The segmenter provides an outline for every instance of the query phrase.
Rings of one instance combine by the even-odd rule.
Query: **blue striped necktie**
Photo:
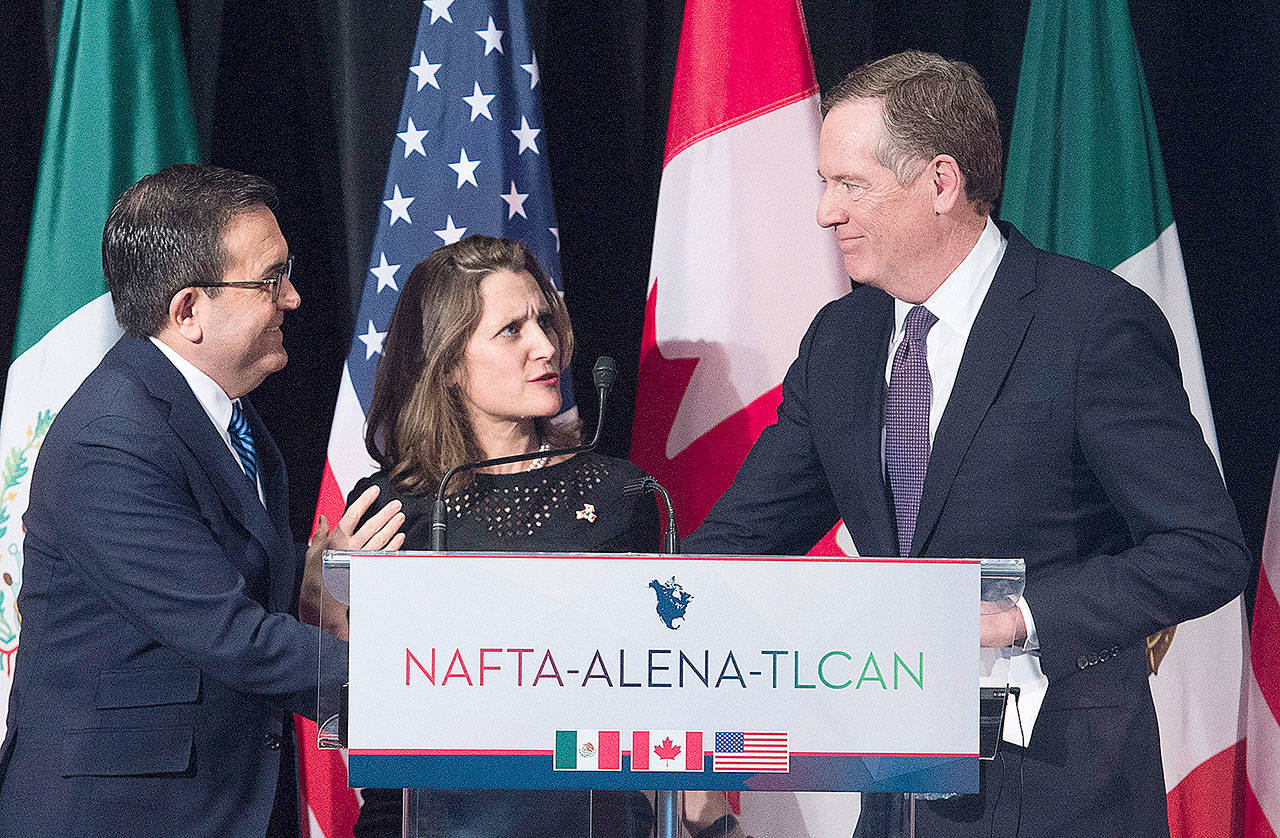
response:
[[[240,460],[244,471],[250,480],[256,483],[257,469],[255,448],[250,430],[239,400],[234,400],[233,409],[228,428],[231,443]]]
[[[938,318],[923,306],[917,305],[908,312],[905,321],[905,337],[899,345],[893,360],[884,413],[886,470],[894,507],[900,556],[909,556],[930,454],[929,423],[931,400],[931,383],[926,355],[926,337]]]

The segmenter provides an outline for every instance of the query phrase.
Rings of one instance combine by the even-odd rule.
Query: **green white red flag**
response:
[[[1208,445],[1217,457],[1216,440],[1194,318],[1152,110],[1125,0],[1033,0],[1029,13],[1001,213],[1037,246],[1106,267],[1145,291],[1160,306],[1175,333],[1184,387]],[[1242,602],[1239,598],[1210,615],[1177,626],[1176,632],[1148,640],[1157,671],[1149,678],[1158,716],[1172,838],[1218,838],[1239,834],[1243,783],[1241,692],[1245,645]]]
[[[121,192],[144,175],[174,163],[197,161],[198,149],[178,21],[172,0],[66,0],[63,6],[11,361],[0,420],[0,673],[0,707],[7,707],[21,620],[14,603],[22,581],[23,514],[27,505],[30,475],[45,433],[57,412],[120,335],[101,268],[101,237],[107,214]]]

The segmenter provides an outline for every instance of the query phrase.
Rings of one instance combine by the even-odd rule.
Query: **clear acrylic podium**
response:
[[[963,718],[977,720],[976,746],[956,750],[921,748],[896,761],[878,752],[841,752],[840,757],[860,758],[861,764],[805,786],[800,777],[820,775],[808,744],[795,733],[787,768],[783,772],[750,774],[750,770],[736,773],[714,774],[712,768],[719,765],[718,727],[697,724],[698,703],[730,694],[752,695],[757,682],[764,686],[758,691],[764,699],[770,698],[768,669],[740,667],[741,690],[731,674],[721,693],[709,688],[713,677],[707,673],[721,664],[704,667],[695,654],[679,654],[680,679],[686,675],[684,664],[688,661],[693,703],[668,717],[644,716],[653,728],[706,727],[701,739],[685,738],[690,753],[704,757],[696,766],[704,770],[670,774],[650,768],[651,773],[639,775],[633,770],[637,758],[626,748],[635,741],[637,723],[614,720],[612,702],[621,707],[629,697],[644,692],[675,694],[676,690],[619,690],[611,681],[617,678],[619,687],[640,687],[644,670],[615,668],[620,656],[600,653],[609,643],[607,637],[596,644],[601,666],[597,672],[594,657],[586,679],[610,677],[610,691],[599,681],[601,700],[580,717],[593,728],[616,726],[622,731],[578,730],[570,722],[554,721],[559,734],[578,734],[573,760],[598,760],[601,766],[610,758],[619,760],[621,770],[572,775],[569,786],[560,781],[571,775],[542,772],[554,757],[550,741],[545,749],[501,750],[513,767],[488,768],[484,756],[450,757],[458,762],[444,764],[431,748],[409,749],[353,747],[350,758],[353,785],[420,785],[395,794],[404,835],[414,838],[438,830],[451,811],[466,819],[476,834],[493,833],[499,824],[523,817],[557,819],[555,823],[540,824],[547,834],[595,836],[642,835],[674,836],[689,834],[681,828],[682,807],[705,811],[706,797],[685,799],[683,794],[700,794],[707,790],[745,791],[800,790],[840,791],[855,794],[874,791],[879,819],[860,825],[857,835],[869,838],[900,838],[913,835],[914,813],[921,800],[951,794],[977,791],[977,760],[993,756],[1000,740],[1008,683],[1008,655],[991,654],[953,655],[961,667],[972,673],[969,689],[957,685],[949,690],[964,708]],[[352,591],[351,576],[352,567],[372,557],[387,557],[405,578],[422,575],[431,591],[440,586],[440,569],[464,567],[460,560],[474,561],[477,568],[505,567],[518,559],[545,563],[537,567],[558,567],[565,562],[581,560],[565,578],[572,579],[595,572],[598,563],[612,563],[640,578],[695,580],[685,583],[693,590],[685,633],[670,632],[683,624],[644,629],[670,638],[667,647],[678,641],[693,642],[712,620],[732,621],[733,616],[713,610],[719,595],[715,586],[698,578],[698,562],[720,561],[732,565],[738,579],[751,572],[763,573],[775,567],[789,571],[789,563],[831,561],[815,557],[750,557],[755,564],[740,564],[749,560],[743,557],[603,556],[509,556],[500,554],[460,557],[444,554],[416,553],[350,553],[331,551],[324,556],[324,581],[331,595],[352,607],[352,643],[367,626],[395,620],[385,602],[404,588],[403,579],[392,584],[389,596],[378,596],[373,604],[362,605],[363,584]],[[408,644],[427,642],[419,638],[453,631],[452,618],[442,617],[443,624],[433,624],[435,609],[424,607],[418,610],[422,628],[410,621],[412,641],[392,643],[396,684],[387,691],[402,692],[399,682],[402,678],[406,688],[417,688],[430,675],[462,694],[464,676],[477,683],[485,675],[493,682],[502,677],[515,678],[513,660],[518,658],[523,678],[534,675],[534,655],[514,655],[504,640],[487,641],[494,647],[481,650],[495,654],[505,648],[508,653],[476,657],[465,643],[441,652],[428,659],[422,648]],[[848,665],[849,651],[830,651],[820,661],[831,664],[825,673],[819,663],[816,682],[808,658],[801,659],[800,646],[790,659],[785,644],[766,648],[766,664],[772,652],[773,686],[790,687],[791,668],[794,664],[794,695],[801,703],[820,693],[840,696],[853,694],[852,681],[857,678],[856,689],[874,690],[877,675],[883,687],[890,679],[877,668],[873,673],[865,665],[860,678]],[[837,585],[822,586],[830,590],[807,590],[803,587],[770,586],[770,614],[789,610],[784,598],[827,597],[806,617],[817,627],[830,621],[822,609],[831,603],[863,597],[865,601],[904,604],[900,611],[916,620],[932,618],[934,594],[910,595],[900,588],[870,591],[863,589],[840,592]],[[945,560],[914,560],[914,564],[937,563],[921,570],[927,574],[949,567],[946,563],[979,565],[977,576],[982,611],[1010,609],[1023,591],[1024,565],[1021,559]],[[348,746],[348,698],[346,690],[341,693],[319,693],[317,710],[319,748],[339,748]],[[677,658],[648,640],[648,686],[664,687],[676,680],[675,670],[665,671]],[[496,635],[504,625],[526,626],[530,610],[507,606],[490,617]],[[717,818],[709,835],[749,835],[766,838],[748,822],[733,830],[733,818]],[[367,699],[369,693],[379,696],[383,690],[361,686],[362,700],[352,705],[356,725],[364,723],[361,717],[380,705]],[[511,718],[526,712],[523,705],[515,705],[510,710],[489,715],[493,725],[513,723]],[[493,587],[492,578],[478,578],[472,587],[478,608]],[[448,711],[430,715],[443,729],[465,724]],[[885,570],[912,560],[847,559],[851,573],[857,563],[882,563]],[[516,789],[489,793],[488,798],[473,798],[470,803],[458,791],[483,788]],[[548,716],[548,725],[553,725],[558,699],[551,704],[527,711],[536,717]],[[927,677],[924,652],[920,652],[919,681],[927,683],[935,671],[934,658],[930,657]],[[546,690],[556,689],[544,662],[537,674]],[[912,690],[911,678],[917,677],[909,665],[915,660],[906,654],[905,690]],[[352,655],[352,682],[365,677],[364,668]],[[489,697],[475,688],[463,700],[482,703]],[[658,742],[658,755],[678,749],[682,743]],[[860,637],[856,629],[847,633],[848,640],[844,648],[854,650]],[[384,814],[394,806],[383,793],[379,804]],[[901,627],[901,637],[915,637],[915,625]],[[974,619],[977,607],[963,612],[969,616],[954,618],[957,623]],[[610,609],[622,623],[636,622],[615,609]],[[888,618],[877,612],[866,617],[879,623]],[[568,702],[575,698],[572,690],[560,689]],[[709,687],[699,686],[693,678],[705,676]],[[759,724],[767,728],[771,716],[767,711]],[[924,757],[955,757],[951,759],[920,760]],[[881,625],[876,630],[893,632],[894,628]],[[895,690],[898,673],[895,653],[894,672]],[[950,612],[939,617],[944,628]],[[428,766],[425,774],[418,774],[420,764]],[[655,590],[646,592],[652,605]],[[496,820],[486,828],[486,816]],[[855,824],[850,822],[847,834],[853,833]],[[466,754],[485,754],[483,748]],[[420,781],[423,777],[436,778],[429,783]],[[571,713],[563,718],[576,719],[580,716]],[[608,589],[628,586],[611,583]],[[823,572],[833,572],[836,568],[822,567]],[[970,636],[976,647],[976,629]],[[638,790],[647,790],[641,801]],[[646,562],[662,568],[651,570]],[[695,617],[696,606],[704,607]],[[457,659],[445,660],[452,652]],[[797,606],[797,613],[809,613]],[[744,689],[749,681],[753,690]],[[364,567],[382,566],[378,562]],[[575,670],[575,678],[584,677]]]

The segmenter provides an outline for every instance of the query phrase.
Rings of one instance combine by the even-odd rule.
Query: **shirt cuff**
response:
[[[1023,597],[1019,597],[1015,603],[1021,612],[1027,629],[1027,636],[1021,645],[1022,650],[1027,651],[1039,651],[1038,635],[1032,613],[1028,601]]]

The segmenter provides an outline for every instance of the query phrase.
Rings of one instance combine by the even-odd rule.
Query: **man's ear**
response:
[[[955,159],[949,155],[938,155],[930,163],[926,173],[932,181],[935,214],[946,214],[965,199],[963,176]]]
[[[188,287],[180,290],[171,298],[167,315],[166,327],[192,343],[200,343],[203,338],[203,329],[198,310],[203,296],[197,288]]]

